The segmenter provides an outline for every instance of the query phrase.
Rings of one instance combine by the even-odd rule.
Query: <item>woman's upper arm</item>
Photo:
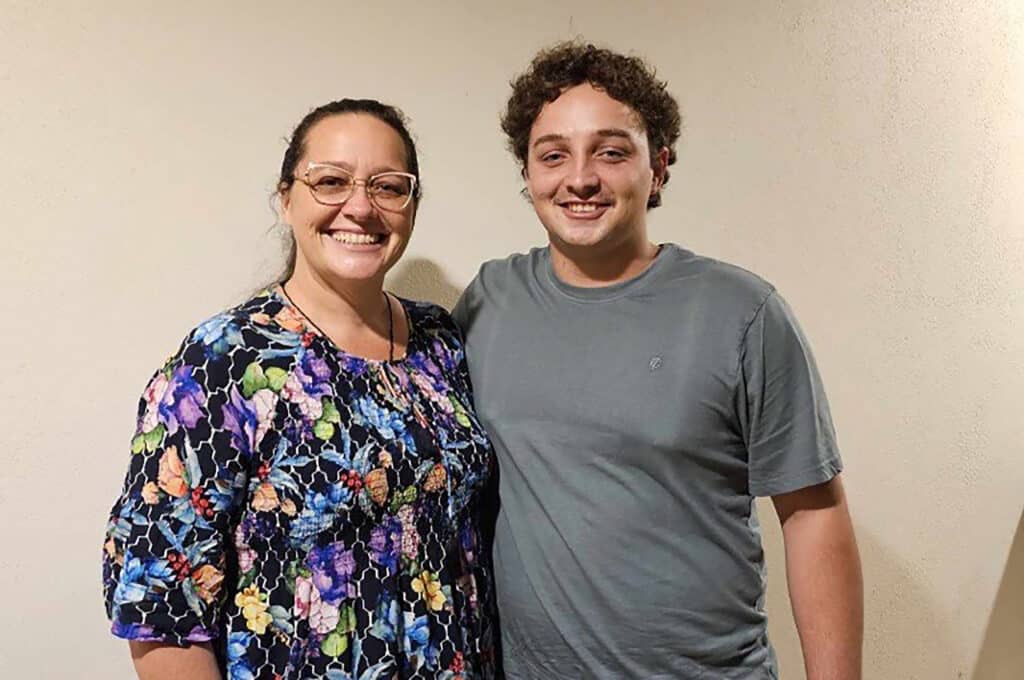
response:
[[[231,538],[233,521],[246,488],[253,446],[240,445],[239,439],[252,441],[247,414],[229,374],[225,356],[213,354],[199,341],[186,341],[179,353],[153,376],[141,399],[129,467],[122,490],[109,518],[104,554],[104,586],[107,610],[114,634],[130,640],[181,645],[206,642],[218,636],[227,545]]]
[[[132,658],[139,680],[170,680],[187,677],[191,680],[221,680],[222,676],[219,670],[215,654],[209,643],[202,643],[184,647],[155,642],[139,642],[134,640],[129,642]]]

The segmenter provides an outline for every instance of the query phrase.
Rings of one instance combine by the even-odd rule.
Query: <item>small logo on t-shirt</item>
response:
[[[651,372],[657,371],[661,367],[663,362],[662,357],[658,356],[653,356],[650,360],[649,364],[649,368]]]

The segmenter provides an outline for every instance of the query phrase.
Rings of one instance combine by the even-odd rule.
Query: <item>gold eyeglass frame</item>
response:
[[[358,186],[362,186],[366,192],[369,200],[379,209],[390,212],[398,212],[404,210],[412,201],[415,196],[418,182],[418,178],[411,173],[396,171],[388,171],[369,176],[365,179],[357,179],[352,172],[345,168],[331,163],[309,161],[302,176],[295,175],[294,179],[301,182],[307,186],[313,199],[319,204],[333,207],[343,205],[353,196]],[[352,188],[344,198],[336,202],[327,202],[318,197],[313,185],[309,180],[310,173],[317,168],[327,168],[339,171],[352,178]],[[377,201],[375,194],[370,191],[370,185],[374,180],[389,176],[402,176],[410,181],[410,190],[400,208],[383,206]]]

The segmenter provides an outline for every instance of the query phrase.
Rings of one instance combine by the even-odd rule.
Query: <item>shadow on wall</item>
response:
[[[424,258],[410,258],[401,260],[388,278],[388,288],[397,295],[405,298],[436,303],[449,310],[453,307],[462,291],[449,281],[442,268],[432,261]]]
[[[865,588],[865,610],[864,679],[941,680],[962,680],[969,677],[965,662],[959,659],[950,624],[934,607],[924,586],[903,566],[864,527],[857,527],[856,533],[861,556]],[[805,680],[801,650],[788,599],[785,572],[785,559],[782,534],[771,503],[759,504],[769,583],[766,607],[770,620],[769,634],[779,659],[780,677],[789,680]],[[1018,680],[1024,676],[1013,676]]]
[[[998,591],[972,680],[1019,680],[1024,677],[1024,513],[1019,521],[1000,586]]]

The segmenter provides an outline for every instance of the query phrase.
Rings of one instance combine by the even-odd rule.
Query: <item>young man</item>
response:
[[[861,678],[862,586],[857,550],[840,480],[841,464],[824,392],[806,340],[788,307],[771,285],[741,269],[691,253],[673,244],[654,245],[647,239],[647,211],[659,205],[681,126],[677,104],[643,61],[584,44],[566,43],[542,52],[516,81],[502,123],[550,245],[484,265],[457,305],[456,317],[464,329],[478,411],[494,442],[499,461],[501,509],[497,520],[494,550],[506,672],[510,679],[603,678],[771,679],[779,677],[763,614],[764,567],[754,497],[770,495],[783,525],[789,587],[809,680],[853,680]]]

